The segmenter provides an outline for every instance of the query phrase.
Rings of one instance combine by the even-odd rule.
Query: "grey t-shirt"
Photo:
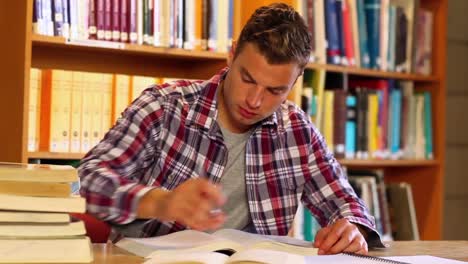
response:
[[[224,137],[224,141],[228,150],[228,159],[220,182],[224,194],[227,200],[222,209],[227,217],[226,221],[221,228],[240,229],[238,230],[248,229],[252,221],[250,217],[247,198],[245,179],[245,150],[247,141],[252,131],[240,134],[233,133],[222,127],[221,128]]]

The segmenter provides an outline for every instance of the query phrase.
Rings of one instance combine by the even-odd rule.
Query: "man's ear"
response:
[[[237,43],[236,41],[232,41],[231,49],[230,50],[228,54],[227,63],[228,67],[231,67],[232,63],[234,59],[235,53],[237,47]]]

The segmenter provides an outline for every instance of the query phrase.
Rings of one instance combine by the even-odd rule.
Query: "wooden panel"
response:
[[[468,186],[468,172],[466,169],[468,162],[468,144],[463,146],[451,145],[448,146],[447,150],[445,178],[445,197],[448,198],[455,196],[459,196],[464,195],[468,198],[468,188],[465,187]],[[463,228],[468,230],[468,226]]]
[[[0,56],[2,59],[0,66],[0,78],[2,81],[2,94],[0,97],[0,118],[1,122],[0,133],[0,161],[6,161],[21,162],[26,160],[25,156],[27,143],[27,112],[30,62],[31,48],[29,38],[32,25],[31,21],[32,13],[32,1],[0,1],[0,32],[4,33],[0,46]]]
[[[453,95],[457,96],[461,94],[464,94],[468,96],[468,86],[467,88],[468,80],[468,42],[464,43],[457,42],[453,42],[449,40],[447,54],[448,59],[447,68],[447,91],[449,96]]]
[[[448,11],[449,15],[447,18],[448,36],[449,40],[455,39],[458,40],[468,41],[468,30],[465,29],[468,24],[468,17],[466,14],[466,10],[468,10],[468,1],[464,0],[450,0],[448,4]]]
[[[467,114],[468,96],[456,96],[447,98],[447,137],[446,142],[450,144],[468,144],[468,121]]]
[[[452,240],[466,240],[468,237],[468,230],[466,227],[466,223],[468,223],[468,210],[461,208],[466,208],[466,204],[468,203],[468,197],[462,198],[458,199],[447,199],[444,214],[446,221],[444,225],[444,234],[442,238]]]

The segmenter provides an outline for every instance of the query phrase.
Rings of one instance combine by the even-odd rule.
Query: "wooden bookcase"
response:
[[[71,70],[156,76],[167,76],[183,78],[209,78],[226,64],[226,54],[207,52],[200,52],[133,45],[126,45],[121,49],[103,48],[69,44],[62,38],[36,35],[32,33],[32,10],[33,0],[0,1],[0,31],[4,33],[0,48],[0,77],[2,81],[0,100],[0,161],[27,162],[29,158],[58,159],[79,159],[82,154],[55,153],[41,152],[27,153],[29,71],[31,67],[44,68],[55,68]],[[407,181],[412,185],[421,239],[442,239],[442,225],[445,155],[446,53],[446,33],[448,0],[421,0],[420,5],[434,13],[433,72],[431,76],[385,72],[380,71],[319,64],[308,64],[309,69],[323,69],[329,72],[340,72],[355,76],[366,76],[415,81],[416,90],[427,90],[432,93],[433,133],[435,159],[430,161],[407,160],[403,161],[351,161],[343,160],[342,163],[350,168],[384,168],[387,182]],[[242,10],[242,15],[234,22],[237,33],[256,7],[275,1],[269,0],[261,1],[237,1],[236,10]],[[284,2],[291,4],[292,0]]]

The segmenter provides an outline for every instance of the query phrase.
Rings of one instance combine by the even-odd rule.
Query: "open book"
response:
[[[301,264],[305,263],[305,257],[300,255],[277,251],[258,249],[251,249],[234,253],[232,256],[216,252],[190,252],[182,254],[165,254],[148,260],[143,264],[180,264],[184,263],[197,264],[212,264],[257,263],[280,264]]]
[[[117,246],[137,255],[147,258],[161,258],[162,256],[181,255],[181,253],[208,252],[221,252],[230,255],[236,252],[241,252],[249,250],[268,250],[286,256],[290,253],[291,255],[308,256],[317,255],[317,249],[312,247],[312,243],[288,237],[278,236],[272,236],[253,234],[231,229],[223,229],[210,234],[192,230],[186,230],[159,237],[145,238],[125,238],[116,243]]]

